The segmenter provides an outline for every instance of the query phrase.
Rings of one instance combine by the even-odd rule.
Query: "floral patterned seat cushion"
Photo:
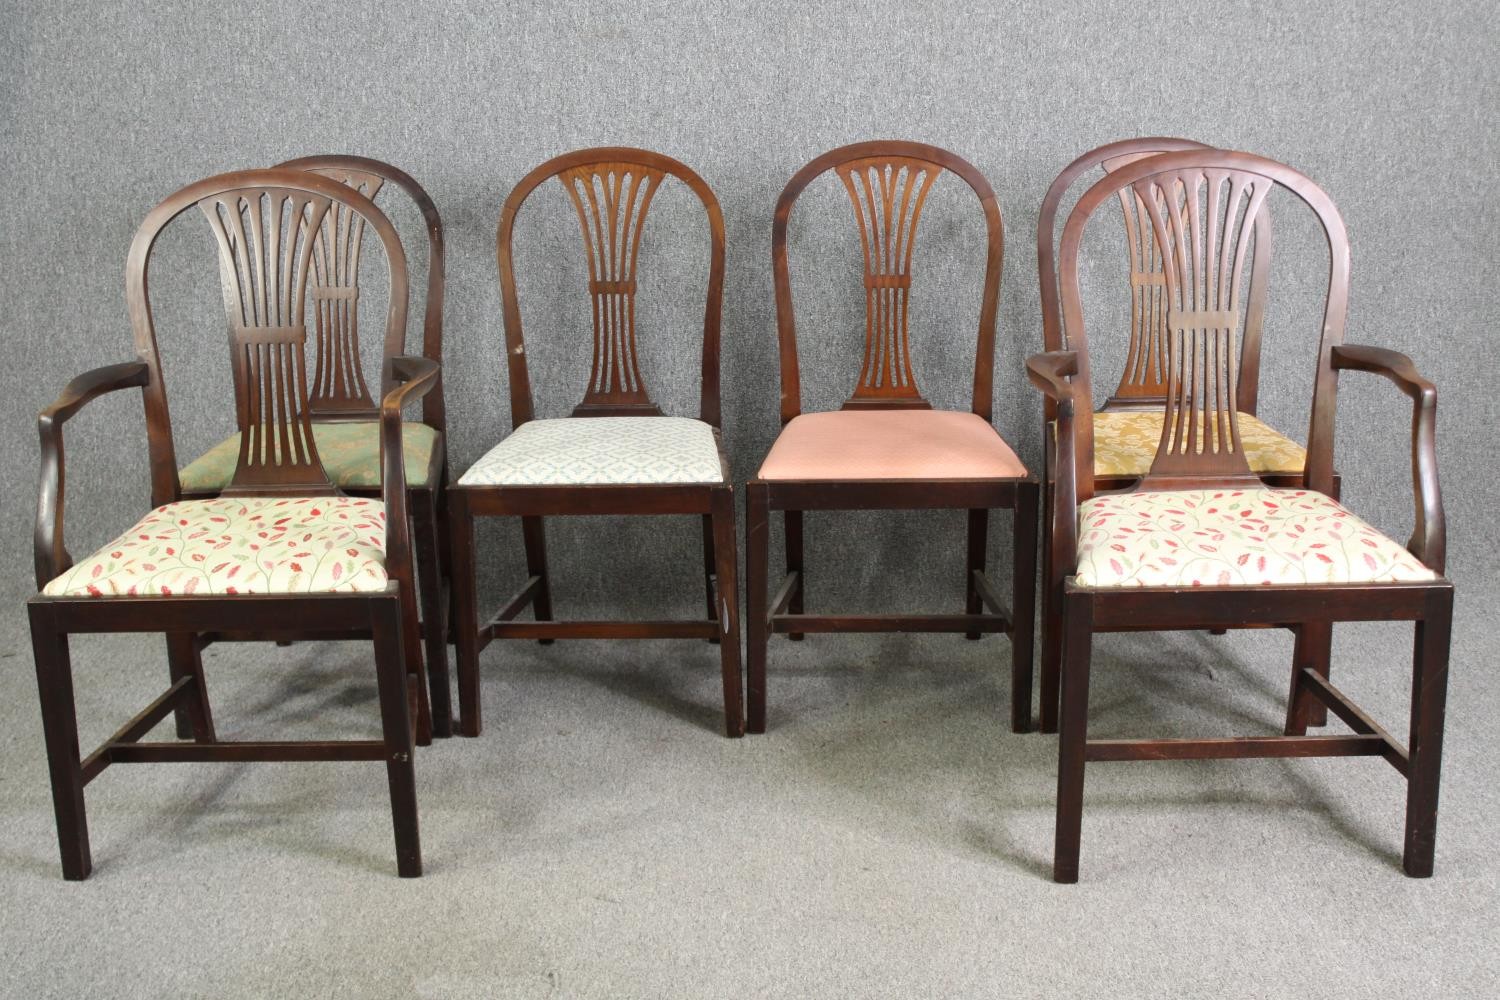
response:
[[[1080,505],[1077,582],[1088,587],[1173,587],[1361,583],[1433,580],[1437,575],[1401,546],[1322,493],[1310,490],[1247,489],[1143,492],[1099,495]]]
[[[659,416],[641,417],[579,417],[527,421],[477,461],[458,481],[458,486],[519,485],[602,485],[724,482],[718,448],[711,425],[695,419]]]
[[[221,498],[175,502],[157,508],[122,535],[47,584],[42,592],[48,596],[105,597],[120,595],[192,595],[281,594],[382,591],[387,587],[384,504],[372,499],[333,496],[313,498]]]
[[[1094,413],[1095,476],[1139,478],[1147,473],[1156,455],[1163,427],[1164,413],[1160,409],[1122,411],[1102,411]],[[1238,422],[1242,445],[1250,470],[1258,474],[1285,473],[1302,474],[1307,456],[1304,447],[1283,435],[1250,413],[1239,413]]]
[[[382,484],[379,448],[379,425],[378,421],[332,422],[314,421],[312,425],[316,447],[330,481],[339,488],[378,488]],[[229,485],[235,471],[240,445],[240,435],[236,434],[216,445],[180,471],[179,477],[182,489],[187,492],[217,492]],[[428,487],[431,463],[439,432],[430,426],[416,422],[403,423],[403,447],[408,487]]]

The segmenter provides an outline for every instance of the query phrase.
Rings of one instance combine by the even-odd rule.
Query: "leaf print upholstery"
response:
[[[1266,488],[1241,490],[1201,490],[1119,493],[1096,496],[1080,505],[1077,582],[1087,587],[1173,587],[1360,583],[1433,580],[1437,575],[1401,546],[1325,495],[1314,491]]]
[[[382,591],[387,585],[384,546],[386,533],[384,504],[373,499],[329,496],[312,498],[244,497],[181,501],[160,506],[119,537],[47,584],[44,596],[106,597],[121,595],[213,595]]]

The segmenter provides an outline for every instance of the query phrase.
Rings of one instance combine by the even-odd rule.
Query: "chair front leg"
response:
[[[1041,597],[1040,706],[1038,728],[1044,734],[1056,733],[1060,688],[1062,629],[1061,617],[1062,580],[1056,572],[1056,563],[1053,547],[1053,498],[1049,464],[1044,470],[1041,482]],[[1044,461],[1050,462],[1050,449],[1044,449]]]
[[[373,602],[372,626],[382,727],[399,875],[405,879],[422,875],[422,867],[414,770],[414,735],[407,697],[407,671],[403,662],[402,621],[403,615],[398,601],[378,599]]]
[[[178,739],[191,739],[201,743],[213,743],[216,738],[201,657],[201,647],[197,636],[192,633],[167,633],[166,638],[170,677],[174,684],[184,677],[192,677],[193,688],[188,703],[174,710]]]
[[[445,608],[437,495],[434,490],[412,490],[410,494],[421,611],[423,643],[425,652],[432,730],[434,737],[445,738],[452,736],[452,712],[447,654],[446,630],[447,612]]]
[[[746,622],[747,682],[747,732],[764,734],[766,727],[766,677],[768,634],[767,622],[769,539],[768,535],[769,491],[765,485],[751,482],[746,488],[746,556],[747,618]]]
[[[1062,654],[1061,705],[1059,724],[1059,753],[1054,862],[1054,882],[1074,883],[1078,880],[1085,763],[1092,632],[1092,598],[1088,595],[1068,595],[1063,611],[1064,631]]]
[[[734,516],[735,512],[733,492],[727,489],[714,490],[711,515],[716,563],[717,606],[715,612],[719,633],[726,734],[730,737],[742,737],[745,731],[744,701],[742,697],[743,681],[740,656],[740,639],[738,573]]]
[[[459,732],[466,737],[478,737],[482,729],[479,666],[478,662],[479,636],[473,519],[464,491],[460,489],[449,493],[449,512],[451,547],[451,584],[454,606],[456,662],[460,715]]]
[[[1435,841],[1451,630],[1452,590],[1433,591],[1429,597],[1426,617],[1415,625],[1414,660],[1403,869],[1409,877],[1431,877],[1434,867]]]
[[[1033,678],[1035,612],[1038,485],[1034,483],[1023,483],[1018,486],[1013,537],[1013,584],[1011,645],[1012,649],[1012,731],[1016,733],[1030,732],[1032,722],[1031,710]]]
[[[983,612],[983,602],[974,578],[975,572],[983,573],[986,565],[989,513],[988,509],[972,509],[968,511],[967,530],[967,551],[965,579],[966,595],[965,613],[972,616]],[[977,640],[983,637],[981,632],[969,632],[964,635],[968,640]]]
[[[415,722],[417,745],[426,746],[431,744],[433,729],[426,665],[420,638],[420,622],[415,580],[409,576],[398,581],[400,589],[402,626],[401,633],[403,656],[406,663],[409,710]]]
[[[84,791],[67,636],[58,630],[51,609],[43,605],[31,604],[29,612],[45,743],[51,783],[63,875],[66,880],[84,880],[90,875],[92,866],[84,798]]]

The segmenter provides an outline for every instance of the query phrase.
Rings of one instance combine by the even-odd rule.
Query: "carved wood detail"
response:
[[[241,430],[240,451],[234,476],[225,494],[274,485],[331,493],[312,434],[305,366],[306,327],[303,314],[317,233],[330,213],[331,199],[305,192],[274,188],[247,188],[203,198],[198,204],[209,222],[218,244],[232,358],[238,424]]]
[[[1253,232],[1273,182],[1245,171],[1189,168],[1161,174],[1133,184],[1129,192],[1149,217],[1155,244],[1161,248],[1163,290],[1166,302],[1166,384],[1164,429],[1150,477],[1250,474],[1238,433],[1239,345],[1244,319],[1244,296]]]
[[[593,326],[593,354],[587,391],[575,414],[601,409],[659,414],[659,408],[652,402],[640,372],[636,341],[635,308],[637,262],[645,219],[665,172],[636,163],[605,162],[586,164],[562,171],[558,176],[577,212],[588,263]]]
[[[865,351],[855,392],[846,406],[857,406],[872,400],[887,405],[899,399],[915,405],[927,405],[919,392],[911,365],[908,320],[912,257],[916,230],[925,200],[941,168],[916,158],[880,156],[847,161],[835,168],[849,196],[859,228],[864,260],[867,316]]]

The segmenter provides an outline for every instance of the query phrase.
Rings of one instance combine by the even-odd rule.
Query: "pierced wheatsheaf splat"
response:
[[[902,157],[876,157],[849,161],[836,167],[851,200],[859,227],[865,265],[867,324],[865,352],[856,389],[847,406],[907,401],[909,405],[926,405],[918,389],[911,365],[908,325],[908,308],[914,238],[923,204],[940,169],[926,161]]]
[[[1167,391],[1167,302],[1162,258],[1145,205],[1134,189],[1126,188],[1119,192],[1125,228],[1130,270],[1129,281],[1132,297],[1130,318],[1131,328],[1124,370],[1114,400],[1161,401]],[[1142,152],[1115,157],[1101,163],[1104,171],[1109,173],[1154,153]]]
[[[330,199],[286,189],[262,188],[228,192],[199,201],[218,242],[232,356],[238,423],[241,433],[238,463],[228,493],[244,488],[278,485],[332,491],[318,456],[311,429],[305,369],[305,299],[316,234],[329,213]]]
[[[1252,235],[1272,182],[1246,171],[1185,169],[1141,180],[1132,190],[1149,217],[1156,244],[1161,248],[1166,314],[1166,373],[1164,430],[1151,471],[1152,477],[1190,475],[1250,475],[1240,439],[1238,420],[1239,341],[1244,321],[1244,298]]]
[[[659,414],[641,377],[636,343],[635,310],[637,262],[645,219],[664,172],[634,163],[594,163],[565,170],[558,175],[577,212],[588,262],[593,321],[593,355],[587,391],[575,413],[601,412]]]
[[[316,413],[372,413],[376,406],[364,376],[358,326],[359,272],[365,224],[364,218],[346,206],[334,203],[316,229],[312,257],[312,291],[316,337],[314,376],[310,396],[310,409]],[[385,180],[372,172],[342,167],[313,170],[352,188],[373,201]]]

